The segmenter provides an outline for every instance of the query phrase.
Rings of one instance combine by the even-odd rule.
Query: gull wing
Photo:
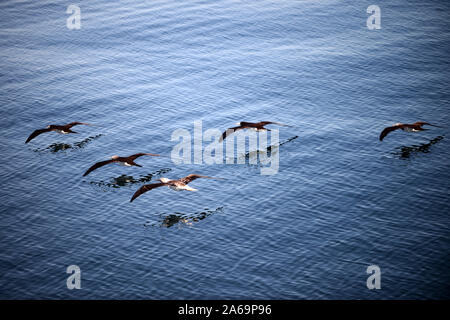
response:
[[[153,189],[156,188],[167,185],[167,183],[160,182],[162,183],[157,183],[144,185],[137,190],[132,197],[130,201],[131,202],[132,202],[138,197],[144,193]]]
[[[421,127],[424,125],[432,126],[435,127],[442,128],[442,127],[428,123],[429,122],[426,122],[420,121],[413,124],[414,125],[419,125]]]
[[[257,123],[262,126],[268,125],[271,124],[275,124],[280,126],[291,127],[291,126],[284,124],[276,122],[267,121],[264,121]]]
[[[129,159],[133,161],[139,157],[146,155],[151,156],[160,156],[159,154],[145,153],[138,153],[133,155],[132,155],[128,157]]]
[[[48,128],[44,129],[39,129],[34,131],[27,139],[25,143],[27,143],[31,141],[33,139],[39,135],[43,133],[52,131],[54,129]]]
[[[112,158],[111,160],[101,161],[96,163],[89,168],[83,175],[84,176],[86,176],[91,172],[101,167],[111,163],[115,161]]]
[[[229,128],[224,132],[223,132],[222,136],[219,138],[219,142],[221,142],[225,139],[230,135],[236,131],[241,130],[245,128],[244,126],[239,126],[235,127]],[[234,131],[231,131],[232,130]]]
[[[393,125],[395,126],[387,127],[381,132],[379,139],[381,141],[391,132],[401,128],[404,126],[402,125]]]
[[[187,184],[199,178],[217,179],[219,178],[210,177],[208,176],[204,176],[196,174],[189,174],[189,175],[178,180],[179,181],[185,184]]]
[[[65,127],[67,127],[69,129],[74,126],[79,125],[85,125],[92,126],[92,124],[80,122],[72,122],[70,123],[65,125]]]

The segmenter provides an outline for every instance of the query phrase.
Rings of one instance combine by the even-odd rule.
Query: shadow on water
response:
[[[277,152],[279,147],[283,145],[291,142],[299,137],[300,136],[294,136],[284,141],[277,144],[271,145],[266,148],[261,150],[261,149],[253,151],[250,151],[244,154],[239,154],[235,156],[234,160],[241,160],[245,159],[245,163],[251,164],[250,159],[252,159],[255,163],[258,156],[259,155],[265,155],[270,158],[272,154],[272,151]],[[228,158],[231,159],[233,158]],[[261,158],[260,161],[261,163]]]
[[[404,160],[408,159],[413,155],[419,153],[429,153],[430,151],[430,147],[434,144],[435,144],[444,139],[444,136],[438,136],[427,143],[421,144],[420,145],[404,146],[396,148],[396,151],[392,152],[392,154],[399,158]]]
[[[112,178],[108,181],[91,181],[90,184],[93,185],[105,188],[118,188],[135,184],[140,184],[144,183],[149,182],[156,176],[169,172],[173,169],[168,168],[164,168],[154,172],[135,178],[131,176],[123,174],[121,176]]]
[[[240,156],[238,156],[239,158],[244,157],[245,157],[247,163],[247,159],[249,162],[251,158],[256,159],[259,154],[261,154],[265,155],[270,158],[272,154],[272,152],[278,152],[278,148],[283,145],[291,142],[299,137],[300,136],[294,136],[284,141],[277,144],[271,145],[266,148],[262,150],[261,149],[253,151],[248,152],[244,155]],[[260,158],[260,162],[262,162],[261,160]]]
[[[104,135],[102,134],[97,134],[99,135],[91,136],[81,141],[73,143],[74,144],[58,143],[54,143],[45,148],[40,148],[32,150],[35,152],[47,152],[56,153],[62,151],[70,150],[74,150],[83,148],[88,144],[94,140]]]
[[[168,214],[160,214],[160,218],[155,222],[147,221],[144,223],[144,227],[160,227],[169,228],[175,225],[179,227],[190,226],[214,214],[219,213],[224,213],[223,207],[219,207],[211,210],[207,208],[202,211],[189,214],[177,213],[179,212]]]

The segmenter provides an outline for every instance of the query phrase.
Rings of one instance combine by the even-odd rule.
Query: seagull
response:
[[[71,130],[72,127],[78,125],[90,125],[91,127],[91,124],[80,122],[71,122],[71,123],[64,125],[49,125],[44,129],[39,129],[34,131],[28,138],[25,143],[27,143],[39,135],[43,133],[54,131],[62,134],[77,133],[77,132]]]
[[[144,193],[155,188],[166,186],[176,191],[180,191],[184,190],[191,191],[199,191],[195,189],[188,186],[188,182],[189,183],[199,178],[218,179],[222,178],[217,178],[195,174],[189,174],[188,176],[181,178],[177,180],[173,180],[165,178],[159,178],[160,182],[158,183],[144,185],[137,190],[132,197],[130,201],[131,202]]]
[[[400,129],[407,132],[415,132],[427,130],[430,130],[422,128],[423,125],[427,125],[436,127],[440,127],[429,123],[421,121],[412,124],[408,124],[398,123],[394,124],[393,126],[387,127],[381,132],[379,139],[381,141],[391,132],[395,130]]]
[[[291,126],[275,122],[267,121],[263,121],[261,122],[254,123],[250,122],[242,122],[236,123],[239,125],[238,126],[230,128],[227,129],[222,135],[219,140],[219,142],[223,141],[225,139],[230,135],[236,131],[244,129],[253,129],[257,131],[270,131],[270,129],[267,129],[263,127],[270,124],[274,124],[282,126],[290,127]]]
[[[96,163],[89,168],[82,176],[86,176],[91,172],[101,167],[111,163],[118,163],[125,166],[132,166],[143,167],[133,161],[137,159],[137,158],[145,155],[152,156],[160,156],[159,154],[145,153],[136,153],[138,154],[131,155],[127,157],[121,157],[116,155],[112,156],[110,160],[101,161]]]

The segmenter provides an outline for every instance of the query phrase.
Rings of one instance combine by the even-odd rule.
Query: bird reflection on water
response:
[[[156,222],[148,221],[144,222],[144,227],[160,227],[169,228],[176,225],[179,227],[190,226],[214,214],[219,213],[223,213],[223,207],[219,207],[215,209],[210,209],[206,208],[202,211],[190,214],[185,214],[176,212],[176,213],[165,214],[161,214],[159,219]]]
[[[258,154],[262,153],[264,154],[265,152],[269,158],[274,150],[274,152],[278,151],[278,147],[279,147],[287,143],[291,142],[299,137],[300,136],[294,136],[284,141],[277,144],[271,145],[266,148],[264,149],[266,150],[257,150],[248,152],[243,155],[237,157],[245,157],[245,159],[256,158]]]
[[[101,180],[102,181],[91,181],[90,184],[95,185],[100,187],[113,188],[118,188],[135,184],[150,182],[154,178],[152,177],[160,175],[171,171],[172,169],[168,168],[164,168],[154,172],[135,178],[131,176],[123,174],[117,177],[111,178],[109,182]]]
[[[437,137],[431,140],[427,143],[421,144],[420,145],[404,146],[398,147],[397,150],[392,153],[394,155],[404,160],[408,159],[413,155],[417,153],[429,153],[430,151],[430,147],[434,144],[435,144],[444,139],[444,136],[437,136]]]
[[[86,145],[104,135],[102,134],[98,134],[94,136],[91,136],[81,141],[75,142],[73,144],[61,143],[54,143],[45,148],[39,148],[32,150],[35,152],[47,152],[56,153],[62,151],[71,150],[75,150],[84,148]]]

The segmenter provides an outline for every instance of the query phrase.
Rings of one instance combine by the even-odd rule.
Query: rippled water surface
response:
[[[0,6],[0,176],[0,298],[129,299],[350,299],[449,298],[450,198],[449,88],[450,6],[442,1],[392,1],[379,3],[382,11],[381,30],[366,29],[368,1],[240,1],[236,0],[194,1],[157,0],[81,1],[81,30],[69,30],[66,25],[68,1],[1,1]],[[139,152],[151,152],[169,156],[177,142],[170,139],[176,128],[193,132],[194,122],[202,120],[203,128],[224,130],[239,121],[276,121],[293,125],[279,128],[279,174],[262,176],[258,164],[174,164],[169,157],[142,157],[135,161],[144,167],[107,166],[81,177],[87,167],[116,153],[124,156]],[[198,179],[190,184],[199,192],[175,192],[167,188],[152,190],[130,203],[131,196],[142,185],[162,177],[178,178],[191,173],[227,178],[223,180]],[[377,141],[381,129],[394,123],[421,120],[443,126],[419,133],[393,132],[382,142]],[[43,134],[25,145],[29,133],[50,124],[63,124],[73,121],[91,122],[97,126],[77,126],[74,135]],[[382,268],[381,290],[366,289],[366,268],[374,263]],[[66,267],[78,264],[82,274],[81,290],[66,289]]]

